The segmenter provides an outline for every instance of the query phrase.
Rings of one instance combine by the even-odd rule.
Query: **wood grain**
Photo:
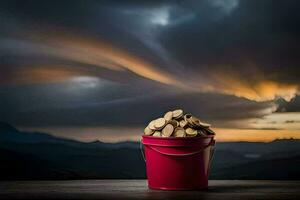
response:
[[[197,191],[170,191],[150,190],[148,189],[146,180],[74,180],[72,181],[20,181],[0,182],[0,199],[121,199],[137,199],[142,200],[146,199],[151,200],[170,199],[174,200],[181,199],[201,199],[208,200],[217,199],[248,200],[246,199],[283,200],[300,199],[300,181],[270,181],[242,180],[213,180],[209,182],[209,187],[207,190]]]

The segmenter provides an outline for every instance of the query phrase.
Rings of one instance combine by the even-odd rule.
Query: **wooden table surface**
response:
[[[157,199],[170,199],[174,200],[179,199],[203,199],[207,200],[214,199],[230,199],[235,200],[258,199],[271,200],[281,199],[285,200],[292,199],[300,199],[300,181],[282,181],[234,180],[213,180],[209,182],[209,189],[202,191],[171,191],[149,190],[147,187],[147,182],[144,180],[74,180],[70,181],[22,181],[0,182],[0,199],[84,199],[140,199],[138,200],[148,199],[152,200]]]

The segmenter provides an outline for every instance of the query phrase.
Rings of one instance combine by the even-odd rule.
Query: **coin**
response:
[[[144,130],[145,135],[149,135],[148,136],[153,134],[154,131],[152,130],[147,126]]]
[[[211,126],[210,124],[199,121],[199,124],[201,127],[208,128]]]
[[[188,125],[192,126],[193,125],[191,121],[190,120],[190,119],[192,115],[191,114],[188,114],[184,115],[183,119],[184,117],[184,121],[186,121]]]
[[[167,124],[162,130],[162,136],[166,136],[167,137],[171,136],[174,130],[174,128],[172,124]]]
[[[171,120],[169,123],[173,125],[174,127],[175,128],[179,126],[179,122],[175,120]]]
[[[182,128],[184,128],[187,124],[188,123],[184,120],[180,120],[179,122],[179,126]]]
[[[173,118],[177,119],[183,116],[183,110],[181,109],[176,109],[178,110],[174,110],[173,113]]]
[[[166,121],[170,121],[173,117],[173,113],[174,112],[170,111],[166,113],[165,112],[164,118]]]
[[[198,118],[190,114],[184,114],[183,109],[177,109],[175,110],[166,112],[163,117],[153,120],[152,120],[144,130],[144,134],[149,136],[150,135],[157,137],[193,137],[198,136],[203,137],[209,135],[215,135],[214,131],[210,128],[210,124],[203,122]]]
[[[157,137],[161,137],[161,132],[159,131],[155,131],[152,136]]]
[[[210,134],[215,134],[215,133],[212,129],[208,128],[204,128],[206,129],[204,130]]]
[[[200,119],[196,118],[198,117],[192,116],[188,119],[190,119],[192,124],[196,127],[199,127],[200,125]]]
[[[148,125],[148,127],[152,130],[156,130],[155,125],[154,127],[155,123],[155,120],[152,120]]]
[[[177,127],[174,131],[173,135],[176,137],[185,137],[186,135],[185,130],[181,127]]]
[[[166,124],[166,120],[163,118],[159,118],[155,120],[154,127],[159,130],[163,128]]]
[[[186,115],[184,118],[187,123],[189,127],[196,128],[197,126],[194,121],[193,118],[193,116],[189,114],[190,115]]]
[[[202,130],[198,130],[198,135],[201,136],[206,136],[205,132]]]
[[[184,120],[187,121],[187,119],[191,117],[193,115],[189,114],[185,114],[184,116]]]
[[[187,135],[188,136],[193,137],[197,135],[197,130],[191,128],[187,128],[185,131]]]

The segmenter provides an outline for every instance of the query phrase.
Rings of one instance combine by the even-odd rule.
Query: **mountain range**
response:
[[[56,137],[46,133],[36,132],[28,132],[20,131],[11,125],[4,123],[0,123],[0,180],[49,180],[72,179],[135,179],[146,178],[145,168],[145,164],[141,154],[138,142],[132,142],[128,141],[116,143],[105,143],[100,141],[88,142],[82,142],[74,140]],[[300,140],[290,139],[284,140],[276,140],[268,143],[256,142],[218,142],[214,156],[210,178],[213,179],[265,179],[288,180],[300,180]]]

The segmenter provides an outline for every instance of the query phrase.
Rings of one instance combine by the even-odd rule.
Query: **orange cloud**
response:
[[[241,74],[224,71],[222,72],[215,72],[212,79],[216,82],[212,84],[214,86],[209,89],[212,91],[225,94],[229,94],[234,95],[238,97],[243,97],[251,100],[258,101],[268,101],[276,99],[278,97],[284,98],[286,101],[290,101],[291,99],[295,97],[299,90],[298,85],[294,84],[287,84],[274,81],[270,80],[265,80],[261,78],[260,74],[257,74],[257,77],[254,78],[249,75],[249,77],[243,77]]]
[[[30,67],[25,67],[19,68],[19,69],[8,74],[5,80],[3,78],[2,83],[17,84],[21,83],[23,84],[42,83],[49,83],[62,82],[79,75],[82,75],[83,72],[79,70],[74,69],[66,68],[62,66],[58,67],[59,66],[48,66],[36,67],[32,66]]]
[[[299,130],[266,130],[246,129],[229,129],[217,128],[213,130],[215,130],[217,134],[216,133],[216,137],[217,141],[239,141],[260,142],[268,142],[272,141],[276,139],[292,138],[296,139],[300,139],[300,137]]]
[[[73,61],[83,64],[95,66],[115,71],[129,71],[138,76],[164,84],[170,85],[184,90],[188,92],[212,92],[233,95],[256,101],[270,101],[279,97],[283,98],[289,102],[299,91],[299,86],[295,84],[291,84],[283,83],[272,80],[265,79],[262,73],[258,70],[253,74],[242,75],[235,71],[226,71],[224,66],[220,71],[215,71],[213,67],[208,69],[209,75],[205,77],[201,77],[195,80],[197,73],[187,75],[183,71],[181,75],[176,75],[166,69],[157,67],[150,62],[131,53],[127,50],[119,48],[112,44],[102,40],[96,39],[92,39],[83,35],[71,35],[61,32],[53,34],[50,32],[46,34],[34,33],[28,35],[29,39],[34,43],[42,45],[36,49],[30,49],[38,55],[42,54],[62,60]],[[76,75],[76,71],[54,72],[59,69],[39,69],[26,72],[28,77],[32,77],[35,80],[62,80],[70,76]],[[246,66],[249,68],[255,68],[252,66]]]
[[[300,135],[300,112],[285,112],[281,113],[274,113],[267,115],[262,118],[259,118],[252,122],[254,122],[255,123],[250,123],[249,125],[254,128],[258,128],[258,129],[262,128],[279,129],[298,130]]]
[[[129,52],[116,47],[104,41],[90,39],[76,36],[65,35],[61,33],[60,34],[42,40],[49,48],[45,50],[44,54],[49,54],[61,58],[79,62],[82,63],[119,71],[126,70],[130,71],[142,77],[162,83],[172,85],[183,86],[177,79],[169,73],[154,66],[149,62],[130,53]]]

